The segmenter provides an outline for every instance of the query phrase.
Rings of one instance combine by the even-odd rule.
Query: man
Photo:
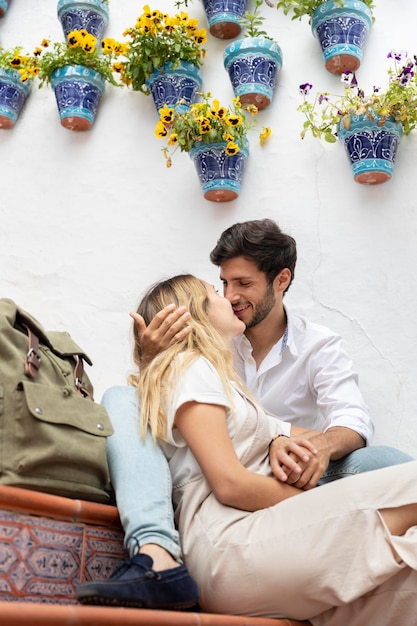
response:
[[[351,362],[344,350],[338,335],[287,310],[283,304],[283,298],[293,279],[297,253],[294,239],[283,233],[274,221],[266,219],[235,224],[222,234],[210,256],[212,262],[219,267],[225,296],[231,302],[234,312],[246,325],[245,335],[235,341],[236,367],[248,387],[269,412],[298,426],[314,429],[311,439],[317,452],[293,459],[287,452],[285,437],[277,437],[270,445],[271,468],[277,478],[306,489],[352,474],[411,460],[406,454],[389,447],[369,447],[373,432],[373,425],[358,386]],[[130,558],[108,581],[82,584],[77,591],[78,600],[85,603],[104,603],[153,608],[179,609],[197,602],[198,591],[181,560],[181,551],[173,519],[169,470],[161,451],[149,436],[144,443],[139,437],[137,400],[135,388],[117,387],[107,391],[103,399],[116,432],[108,441],[110,471]],[[141,335],[143,351],[150,355],[190,332],[187,312],[172,305],[157,314],[147,329],[139,315],[133,314]]]

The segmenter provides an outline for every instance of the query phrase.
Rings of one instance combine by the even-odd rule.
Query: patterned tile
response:
[[[0,601],[16,601],[52,603],[75,603],[75,586],[86,580],[102,580],[108,578],[120,562],[127,557],[123,545],[123,531],[115,529],[77,522],[61,521],[34,515],[0,510]]]

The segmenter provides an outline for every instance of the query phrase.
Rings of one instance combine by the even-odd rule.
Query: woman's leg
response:
[[[139,430],[139,409],[135,387],[111,387],[103,396],[102,403],[107,409],[115,431],[108,441],[108,457],[111,479],[121,520],[125,533],[125,544],[131,558],[119,566],[109,580],[88,582],[77,587],[77,599],[84,604],[104,604],[159,609],[180,609],[193,606],[197,603],[199,596],[197,585],[181,562],[181,551],[178,534],[175,528],[172,501],[170,472],[165,456],[149,435],[142,441]]]
[[[143,442],[140,436],[139,427],[139,408],[136,388],[128,386],[117,386],[107,390],[102,399],[102,404],[107,410],[115,432],[108,440],[108,458],[112,485],[115,491],[118,510],[125,533],[125,544],[130,556],[136,554],[141,546],[148,544],[158,545],[166,549],[177,561],[181,562],[181,551],[178,534],[174,524],[171,477],[167,461],[163,453],[149,434]]]

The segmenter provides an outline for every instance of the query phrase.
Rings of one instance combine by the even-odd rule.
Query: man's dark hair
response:
[[[210,254],[210,260],[214,265],[219,266],[224,262],[233,258],[241,256],[256,264],[257,268],[266,275],[269,285],[275,278],[285,267],[291,271],[291,280],[287,288],[289,287],[293,279],[297,257],[296,242],[292,237],[282,232],[277,223],[270,219],[262,219],[243,222],[232,225],[222,233],[215,247]]]

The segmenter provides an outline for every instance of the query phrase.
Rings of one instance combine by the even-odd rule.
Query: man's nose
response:
[[[228,299],[231,303],[237,302],[239,299],[239,294],[237,290],[235,289],[230,285],[226,285],[225,287],[224,285],[224,297]]]

